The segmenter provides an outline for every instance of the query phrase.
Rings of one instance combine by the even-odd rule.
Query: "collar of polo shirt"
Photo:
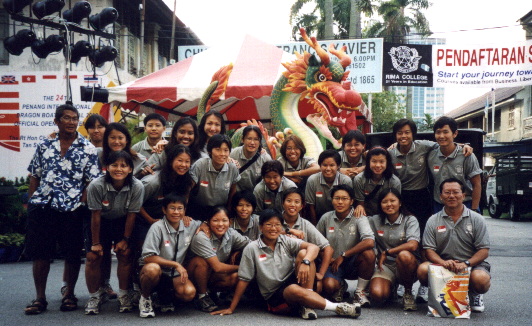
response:
[[[402,223],[403,215],[404,214],[399,214],[399,215],[396,221],[392,224],[388,219],[387,217],[385,220],[385,224],[392,225],[396,224],[399,225]]]

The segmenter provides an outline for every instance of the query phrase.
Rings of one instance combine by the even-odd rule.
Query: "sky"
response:
[[[190,28],[206,45],[215,46],[243,33],[247,33],[272,44],[290,42],[291,28],[289,21],[290,8],[295,0],[270,0],[266,1],[246,0],[210,0],[190,1],[178,0],[176,12],[177,17]],[[470,44],[486,44],[513,41],[525,41],[525,32],[518,24],[517,20],[532,10],[532,2],[525,0],[507,0],[503,1],[489,0],[432,0],[433,5],[425,12],[433,33],[432,37],[445,38],[448,45]],[[485,88],[471,89],[448,87],[445,92],[445,112],[449,112],[470,100],[490,90]],[[173,11],[174,0],[164,0]],[[492,27],[512,26],[504,28],[492,29]],[[479,32],[474,29],[485,29]]]

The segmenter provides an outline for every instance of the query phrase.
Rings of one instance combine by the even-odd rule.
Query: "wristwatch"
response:
[[[471,267],[471,265],[469,261],[470,260],[465,260],[464,263],[465,265],[466,263],[467,267]]]
[[[290,229],[288,226],[285,230],[286,235],[287,234],[292,234],[290,233]]]
[[[385,253],[387,256],[391,256],[390,255],[388,247],[385,251]]]
[[[346,252],[345,251],[341,253],[341,256],[345,258],[346,256]]]
[[[302,263],[306,265],[310,265],[310,261],[308,259],[304,259],[303,258]]]
[[[124,236],[123,239],[123,241],[124,239],[129,246],[130,241],[130,237],[128,237]]]

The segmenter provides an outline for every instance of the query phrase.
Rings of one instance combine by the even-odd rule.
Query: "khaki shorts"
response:
[[[373,278],[382,278],[388,280],[394,285],[397,279],[399,279],[399,274],[396,265],[391,265],[383,264],[382,267],[383,267],[383,271],[379,270],[377,266],[372,277]]]

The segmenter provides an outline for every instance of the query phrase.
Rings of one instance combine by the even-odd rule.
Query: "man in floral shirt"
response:
[[[68,311],[77,309],[77,300],[74,294],[74,288],[79,274],[81,251],[83,244],[82,219],[77,213],[78,208],[85,204],[86,198],[85,191],[87,184],[100,175],[100,169],[95,147],[76,131],[79,120],[79,114],[76,108],[69,104],[59,106],[56,110],[54,122],[58,127],[59,131],[55,138],[43,140],[38,146],[28,169],[31,175],[29,189],[30,198],[27,209],[28,215],[28,230],[26,238],[25,254],[33,261],[33,275],[37,297],[25,310],[25,314],[38,314],[46,310],[47,304],[45,292],[46,284],[50,266],[50,261],[55,255],[56,244],[58,241],[65,254],[65,263],[64,272],[67,283],[67,289],[64,294],[61,306],[61,311]]]

